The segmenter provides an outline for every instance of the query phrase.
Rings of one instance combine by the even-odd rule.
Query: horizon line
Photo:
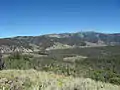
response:
[[[37,36],[41,36],[55,34],[62,34],[69,33],[67,34],[72,33],[80,33],[91,32],[105,34],[119,34],[120,32],[109,33],[105,32],[95,31],[91,31],[87,30],[89,31],[81,31],[69,32],[56,33],[47,33],[35,35],[12,35],[10,36],[0,37],[0,39],[9,38],[22,37],[27,36],[28,37],[32,37],[33,36],[33,37]]]

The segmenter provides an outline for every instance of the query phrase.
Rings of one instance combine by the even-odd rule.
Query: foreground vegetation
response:
[[[67,77],[63,75],[59,75],[48,72],[49,73],[43,72],[39,72],[35,70],[2,70],[4,71],[0,71],[0,90],[120,90],[120,87],[116,85],[108,84],[110,83],[106,84],[101,82],[97,82],[92,80],[88,78],[87,79],[83,78],[79,78]]]

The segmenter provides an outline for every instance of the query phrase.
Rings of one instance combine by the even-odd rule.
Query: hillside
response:
[[[23,52],[30,52],[43,49],[49,50],[54,49],[64,49],[68,48],[83,47],[96,47],[100,46],[115,45],[120,45],[120,34],[118,33],[112,34],[108,34],[93,32],[78,32],[76,33],[66,33],[56,34],[52,34],[37,36],[21,36],[10,38],[6,38],[0,39],[0,49],[2,49],[2,52],[5,53],[9,52],[18,51],[16,50]]]
[[[120,69],[119,71],[120,65],[120,50],[119,46],[107,46],[105,47],[95,47],[81,48],[77,48],[52,50],[45,53],[38,52],[30,53],[14,53],[10,54],[6,57],[4,57],[5,66],[6,67],[2,69],[10,69],[25,70],[34,69],[40,71],[44,71],[49,72],[51,71],[57,74],[61,75],[77,77],[91,78],[97,81],[100,81],[108,83],[108,82],[111,83],[115,84],[120,85]]]

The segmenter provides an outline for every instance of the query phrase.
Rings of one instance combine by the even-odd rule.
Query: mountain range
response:
[[[2,53],[8,53],[16,51],[26,52],[30,52],[42,50],[60,49],[68,48],[81,47],[81,48],[86,47],[94,47],[103,46],[116,45],[120,45],[120,33],[116,33],[110,34],[94,32],[78,32],[76,33],[68,33],[54,34],[50,34],[38,36],[20,36],[9,38],[1,38],[0,41],[0,48]]]

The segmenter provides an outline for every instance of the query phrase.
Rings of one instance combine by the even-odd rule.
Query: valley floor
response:
[[[81,78],[67,77],[63,75],[57,75],[51,72],[42,72],[34,70],[2,70],[4,71],[0,71],[0,90],[120,90],[120,86],[114,85],[107,83],[97,82],[88,78],[84,79],[86,78]]]

